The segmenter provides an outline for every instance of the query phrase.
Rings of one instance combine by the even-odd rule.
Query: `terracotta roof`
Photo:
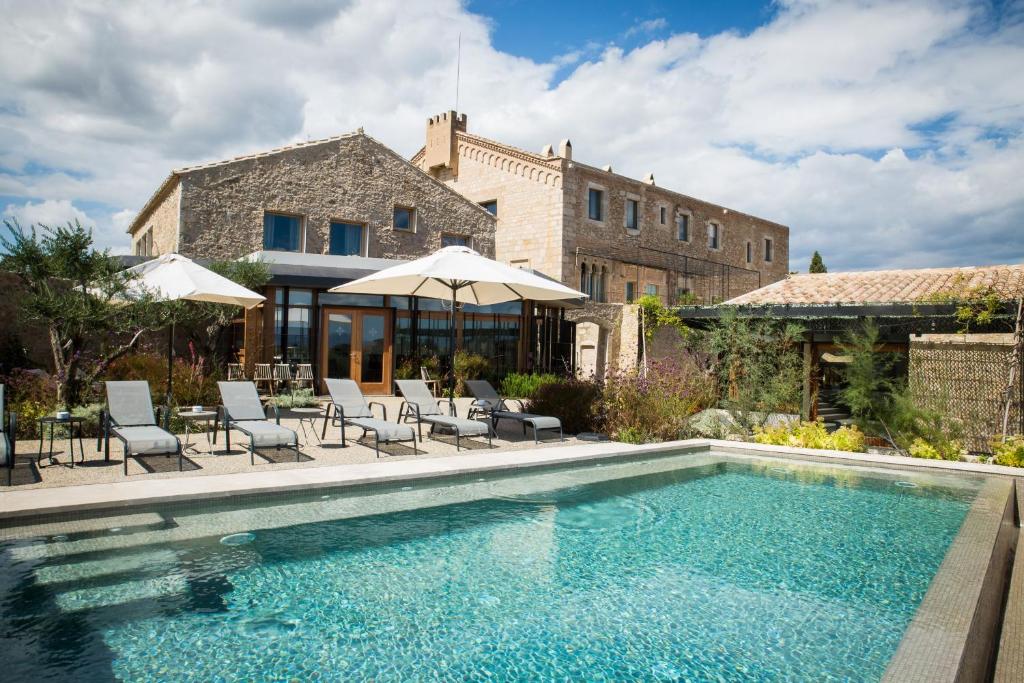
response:
[[[977,288],[991,288],[1008,299],[1024,296],[1024,264],[1007,265],[852,272],[841,272],[818,274],[793,274],[782,280],[727,301],[725,305],[823,305],[913,303],[934,301],[944,295],[954,294]]]

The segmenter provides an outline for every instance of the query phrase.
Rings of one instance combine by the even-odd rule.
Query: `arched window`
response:
[[[596,266],[592,266],[587,290],[586,293],[590,295],[593,300],[596,296],[597,292],[599,272],[599,268]]]
[[[581,290],[584,294],[588,293],[589,279],[587,266],[585,263],[581,265],[580,292]]]
[[[601,270],[600,282],[599,297],[599,302],[607,302],[607,290],[608,270],[607,266],[603,266]]]

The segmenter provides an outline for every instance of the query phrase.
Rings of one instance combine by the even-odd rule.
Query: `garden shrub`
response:
[[[715,396],[715,378],[700,368],[689,357],[652,362],[646,372],[640,368],[612,373],[605,382],[603,400],[605,428],[617,440],[635,442],[673,440],[681,438],[686,430],[690,417],[713,404]]]
[[[17,413],[17,438],[26,439],[37,438],[39,434],[38,427],[38,418],[54,414],[57,409],[57,385],[55,379],[49,374],[39,370],[31,370],[16,368],[1,379],[5,389],[5,410]]]
[[[272,403],[282,410],[286,410],[292,408],[301,408],[318,406],[319,402],[312,389],[300,389],[290,393],[282,393],[277,395],[271,399]]]
[[[1008,437],[1005,441],[997,440],[992,444],[993,454],[992,462],[995,464],[1013,467],[1024,467],[1024,436],[1017,435]]]
[[[773,426],[756,428],[754,438],[755,442],[763,444],[854,452],[861,452],[865,451],[864,434],[856,426],[842,427],[830,434],[822,420],[812,422],[808,421],[795,422]]]
[[[935,443],[931,443],[920,437],[915,437],[907,450],[911,457],[927,459],[937,459],[955,461],[959,461],[963,459],[961,445],[955,441],[939,441]]]
[[[527,410],[532,413],[556,417],[561,419],[563,430],[567,434],[576,434],[582,432],[599,430],[601,423],[601,384],[593,379],[566,378],[542,384],[537,389],[534,395],[527,403]]]
[[[421,367],[426,368],[428,373],[432,379],[440,379],[440,359],[435,355],[414,355],[410,356],[402,356],[396,364],[395,379],[421,379]]]
[[[90,437],[94,438],[100,435],[102,431],[100,424],[100,415],[104,408],[104,404],[99,402],[96,402],[74,407],[71,411],[72,415],[77,418],[83,418],[84,422],[81,426],[83,437]]]
[[[503,397],[527,400],[533,397],[540,385],[557,381],[559,376],[549,373],[510,373],[504,377],[500,385],[500,393]]]
[[[221,403],[217,382],[221,377],[220,372],[211,367],[205,358],[196,355],[190,344],[190,357],[175,357],[173,367],[173,400],[176,407],[189,407],[195,405],[213,406]],[[143,380],[148,381],[154,406],[163,404],[165,400],[167,369],[166,356],[160,353],[148,352],[134,354],[123,357],[112,363],[104,375],[103,380]],[[101,388],[98,400],[105,400],[105,391]]]

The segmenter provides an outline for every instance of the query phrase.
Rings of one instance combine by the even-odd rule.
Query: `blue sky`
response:
[[[99,245],[126,250],[125,227],[171,169],[363,128],[405,156],[422,146],[424,120],[454,104],[455,42],[462,36],[460,109],[469,115],[470,131],[532,150],[571,137],[577,159],[636,177],[654,173],[658,184],[791,226],[790,268],[804,271],[812,251],[820,250],[831,270],[1024,262],[1024,41],[1024,0],[777,0],[773,2],[537,2],[533,0],[435,0],[418,4],[393,0],[225,0],[197,3],[186,0],[24,2],[0,0],[9,31],[0,45],[0,215],[27,223],[77,219],[94,226]]]

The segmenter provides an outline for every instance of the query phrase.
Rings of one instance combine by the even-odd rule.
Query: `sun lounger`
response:
[[[325,379],[325,380],[331,399],[324,421],[322,440],[326,435],[328,420],[340,427],[342,446],[346,446],[344,426],[351,425],[362,429],[364,438],[368,432],[374,435],[376,455],[380,458],[380,442],[401,442],[412,441],[414,454],[418,453],[416,446],[416,432],[408,425],[387,422],[386,408],[382,403],[376,402],[367,403],[357,383],[349,379]],[[374,405],[380,406],[383,412],[383,419],[376,419],[371,411]]]
[[[498,421],[502,419],[512,420],[522,424],[524,436],[528,424],[533,430],[534,441],[538,444],[538,430],[558,430],[560,440],[564,440],[560,419],[555,417],[538,415],[525,412],[523,402],[516,399],[503,399],[487,380],[466,380],[466,385],[473,396],[474,400],[469,412],[469,418],[481,415],[491,420],[492,427],[496,429]],[[521,410],[515,411],[509,409],[508,401],[518,402]]]
[[[7,486],[11,486],[14,466],[16,439],[16,416],[12,411],[9,415],[6,410],[4,385],[0,383],[0,467],[6,468],[6,478]]]
[[[256,449],[269,448],[294,450],[297,463],[301,455],[299,450],[297,433],[293,430],[280,425],[280,417],[277,407],[273,407],[275,417],[274,422],[268,419],[253,382],[237,382],[219,381],[218,386],[222,400],[222,415],[226,446],[230,451],[230,429],[236,429],[248,437],[251,464],[255,465]]]
[[[124,474],[128,475],[128,459],[142,455],[163,454],[169,457],[175,453],[178,457],[179,472],[183,469],[183,455],[180,441],[171,433],[158,426],[159,422],[154,412],[149,385],[147,381],[106,381],[107,404],[103,414],[104,454],[109,459],[110,439],[111,433],[121,441],[124,449]]]
[[[450,412],[454,413],[454,404],[448,399],[435,399],[423,380],[396,380],[395,383],[404,400],[400,408],[398,422],[416,421],[422,442],[422,426],[424,422],[430,425],[429,435],[433,434],[436,428],[440,427],[451,431],[455,434],[457,451],[459,450],[461,437],[487,435],[488,446],[492,446],[492,428],[488,421],[464,419],[451,415],[445,415],[440,406],[443,401],[450,405]]]

